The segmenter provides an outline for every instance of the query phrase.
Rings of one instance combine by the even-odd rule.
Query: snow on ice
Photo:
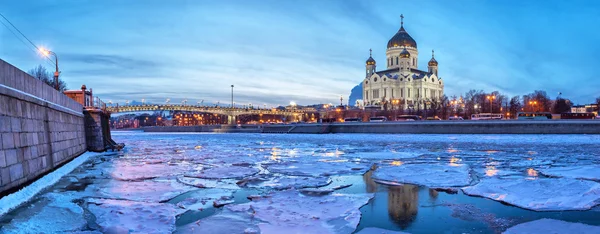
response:
[[[325,176],[343,174],[362,174],[366,172],[370,167],[365,164],[348,162],[293,162],[291,163],[283,163],[279,164],[269,165],[267,169],[271,172],[276,173],[280,173],[285,175],[306,176]]]
[[[100,227],[102,232],[108,232],[112,230],[127,230],[127,233],[170,233],[175,231],[176,215],[182,213],[176,207],[171,204],[165,203],[152,203],[128,201],[124,200],[96,199],[88,199],[88,209],[96,218],[96,222]]]
[[[517,225],[510,228],[505,231],[504,234],[512,234],[535,233],[566,233],[589,234],[595,234],[600,233],[600,226],[594,226],[585,224],[568,222],[559,220],[549,219],[540,219],[537,220]]]
[[[156,180],[134,181],[123,181],[113,180],[102,186],[100,190],[101,196],[107,198],[114,198],[145,202],[162,202],[167,201],[181,194],[195,189],[195,188],[184,185],[172,180]]]
[[[600,203],[600,183],[582,180],[562,178],[557,179],[551,178],[540,178],[530,179],[526,178],[514,179],[500,179],[493,177],[484,179],[477,184],[473,186],[462,188],[463,192],[468,195],[486,197],[494,200],[508,203],[523,208],[538,211],[554,211],[577,210],[587,210]]]
[[[209,179],[240,179],[249,176],[251,176],[258,173],[259,171],[258,169],[251,167],[232,166],[228,167],[217,167],[205,169],[198,172],[188,173],[184,176],[189,177]]]
[[[294,176],[288,176],[284,177],[276,177],[269,180],[256,185],[249,185],[249,187],[266,187],[281,190],[292,188],[300,189],[303,188],[311,188],[320,187],[328,185],[333,181],[327,177],[316,177]]]
[[[397,184],[404,184],[402,183],[421,185],[429,187],[453,187],[466,186],[470,184],[471,180],[469,172],[470,169],[468,165],[462,164],[451,164],[447,165],[437,164],[402,164],[398,166],[386,166],[378,168],[375,171],[372,178],[379,182]]]
[[[561,167],[556,167],[544,169],[539,169],[538,171],[545,175],[557,177],[573,178],[578,179],[590,180],[600,182],[600,166],[594,165],[589,165],[587,166],[583,166]]]

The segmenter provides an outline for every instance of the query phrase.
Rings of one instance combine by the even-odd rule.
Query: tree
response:
[[[552,101],[546,93],[546,92],[541,90],[537,90],[532,93],[523,96],[523,103],[526,107],[527,106],[526,110],[534,112],[549,112],[552,106]],[[532,104],[528,103],[532,102]]]
[[[563,98],[559,96],[555,101],[552,109],[552,113],[557,114],[568,112],[570,112],[572,105],[572,103],[567,99],[563,99]]]
[[[596,104],[600,106],[600,97],[597,97],[596,100]]]
[[[522,104],[519,96],[515,96],[510,99],[509,107],[510,115],[511,116],[516,117],[517,113],[521,111],[522,108]]]
[[[53,75],[48,71],[47,72],[46,68],[41,65],[38,65],[38,66],[30,70],[29,70],[28,74],[29,74],[35,78],[42,81],[48,85],[52,87],[55,87]],[[66,91],[67,89],[66,83],[59,78],[59,91],[62,92]]]

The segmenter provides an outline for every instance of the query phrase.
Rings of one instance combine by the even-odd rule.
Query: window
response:
[[[387,88],[382,89],[384,90],[384,92],[383,96],[386,97],[387,97]]]
[[[396,64],[397,66],[399,62],[398,61],[398,57],[396,57]]]
[[[409,88],[407,88],[407,97],[410,97],[411,95],[411,89]]]
[[[373,93],[372,96],[373,99],[378,99],[379,97],[379,91],[377,88],[376,90],[372,90]]]
[[[403,78],[400,78],[400,81],[403,81]]]
[[[365,91],[365,97],[363,98],[368,99],[368,93],[369,92]]]
[[[374,82],[378,81],[377,80],[376,76],[374,79]]]
[[[404,97],[403,94],[403,88],[401,88],[400,91],[400,97]]]
[[[430,79],[433,81],[431,82],[434,82],[434,78]]]

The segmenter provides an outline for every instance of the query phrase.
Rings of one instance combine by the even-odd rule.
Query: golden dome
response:
[[[370,48],[370,57],[367,59],[366,64],[367,65],[375,65],[376,63],[376,62],[372,57],[372,51]]]
[[[434,56],[434,52],[432,49],[432,57],[428,63],[428,66],[438,66],[438,62],[435,60]]]
[[[401,15],[402,20],[401,23],[401,27],[399,30],[388,42],[387,48],[397,47],[401,47],[401,46],[417,48],[417,44],[415,40],[407,33],[403,27],[403,15]]]

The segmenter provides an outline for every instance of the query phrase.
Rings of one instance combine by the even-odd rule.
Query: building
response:
[[[572,106],[571,109],[571,113],[594,113],[598,114],[599,108],[600,107],[596,104],[589,104],[585,105],[580,105]]]
[[[418,54],[417,43],[406,31],[403,26],[403,17],[401,14],[401,26],[398,32],[388,41],[386,53],[386,69],[378,71],[376,68],[376,62],[373,58],[370,49],[370,56],[366,62],[366,75],[362,85],[364,105],[369,106],[375,105],[383,109],[404,109],[413,108],[422,109],[428,101],[439,99],[443,94],[444,82],[438,75],[438,63],[435,58],[432,49],[432,56],[428,63],[427,71],[418,70]]]

